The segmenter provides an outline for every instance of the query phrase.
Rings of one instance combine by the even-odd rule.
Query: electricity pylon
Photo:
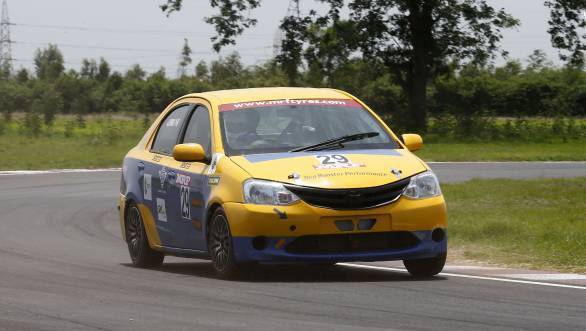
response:
[[[10,27],[10,23],[9,19],[8,12],[7,0],[3,0],[2,5],[2,9],[0,21],[0,77],[4,77],[9,76],[12,70],[12,61],[13,61],[11,49]]]

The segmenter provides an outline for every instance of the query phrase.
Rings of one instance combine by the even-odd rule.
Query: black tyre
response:
[[[164,257],[163,253],[153,250],[149,245],[142,217],[140,213],[139,209],[135,203],[130,202],[128,206],[128,210],[126,214],[126,220],[125,233],[130,255],[133,265],[146,268],[159,266],[163,263]]]
[[[434,276],[438,274],[442,271],[446,261],[447,253],[442,253],[437,256],[432,258],[411,260],[403,260],[404,265],[408,271],[412,276],[419,277],[430,277]]]
[[[218,276],[223,279],[232,278],[238,274],[241,268],[236,262],[234,256],[232,238],[228,221],[226,216],[222,208],[218,208],[213,214],[209,224],[208,243],[208,248],[214,270]]]

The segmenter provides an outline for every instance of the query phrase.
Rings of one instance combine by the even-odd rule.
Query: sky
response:
[[[165,0],[7,0],[11,24],[12,50],[16,68],[33,68],[32,60],[36,49],[51,43],[57,44],[64,55],[67,68],[79,69],[82,58],[106,58],[114,70],[123,72],[137,62],[148,72],[153,72],[164,66],[169,76],[174,77],[177,73],[180,51],[186,37],[192,49],[193,66],[201,60],[210,61],[218,58],[218,54],[212,51],[211,38],[214,34],[214,29],[202,20],[213,13],[208,0],[184,0],[184,9],[168,17],[160,11],[159,5]],[[510,52],[510,58],[524,60],[536,49],[542,49],[555,64],[560,64],[556,50],[552,48],[547,30],[548,11],[541,0],[488,0],[495,8],[504,8],[515,17],[521,20],[521,27],[505,31],[501,46]],[[259,20],[257,26],[238,38],[236,47],[226,47],[220,54],[224,56],[235,50],[239,52],[244,63],[248,65],[258,64],[273,56],[273,44],[278,32],[279,21],[286,14],[289,0],[264,0],[262,7],[253,11],[251,15]],[[303,0],[301,10],[305,12],[312,8],[325,8],[313,0]],[[501,64],[505,61],[499,58],[496,64]]]

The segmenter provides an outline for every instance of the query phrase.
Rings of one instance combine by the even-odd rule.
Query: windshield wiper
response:
[[[379,136],[379,132],[364,132],[366,133],[361,133],[343,136],[338,138],[331,139],[315,144],[311,145],[290,150],[289,152],[316,151],[330,149],[335,146],[342,148],[344,147],[343,143],[348,142],[366,139],[374,137]]]

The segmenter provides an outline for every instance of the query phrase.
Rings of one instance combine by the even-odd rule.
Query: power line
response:
[[[118,28],[96,27],[71,26],[67,25],[59,25],[37,24],[12,22],[10,25],[22,27],[36,28],[49,29],[70,30],[88,32],[95,31],[95,32],[118,33],[141,34],[164,34],[183,35],[189,35],[210,36],[206,33],[198,31],[165,30],[141,29],[124,29]],[[252,37],[260,37],[265,38],[271,34],[255,33],[247,33],[243,36]]]
[[[156,53],[160,55],[173,54],[179,54],[178,50],[149,49],[145,48],[130,48],[116,47],[100,46],[77,44],[49,43],[39,42],[17,41],[11,41],[12,44],[32,45],[36,45],[41,46],[52,44],[57,46],[61,48],[68,48],[91,49],[103,50],[118,51],[139,52],[150,53],[148,52]],[[262,47],[240,49],[237,51],[248,51],[271,48],[271,46],[266,46]],[[213,51],[197,51],[192,53],[193,54],[207,55],[216,53]]]

